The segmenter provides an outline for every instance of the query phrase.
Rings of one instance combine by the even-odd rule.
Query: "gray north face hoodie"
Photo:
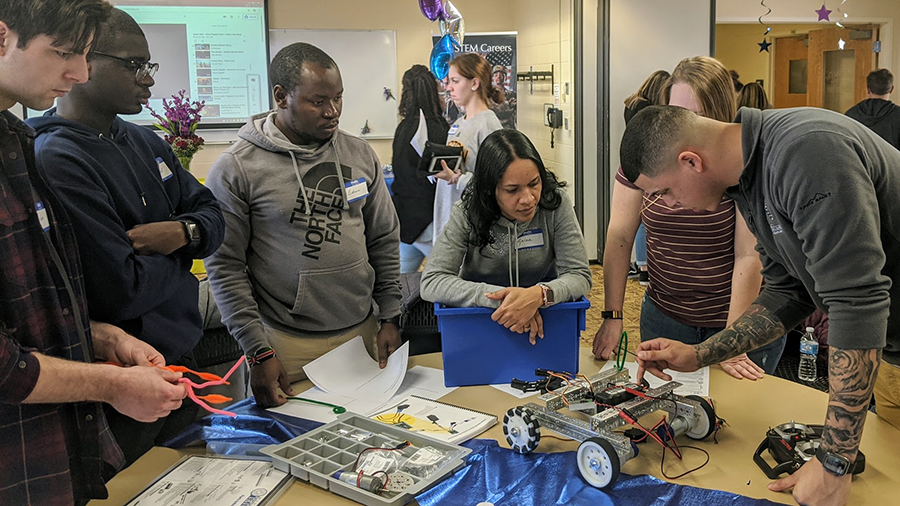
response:
[[[227,224],[223,246],[205,261],[211,285],[225,325],[247,354],[269,345],[262,322],[277,328],[309,336],[330,337],[362,322],[377,302],[380,317],[387,318],[400,314],[399,253],[399,223],[374,150],[363,140],[338,130],[325,145],[311,149],[291,143],[274,124],[274,111],[253,117],[238,133],[239,140],[219,157],[211,168],[206,183],[219,200]]]

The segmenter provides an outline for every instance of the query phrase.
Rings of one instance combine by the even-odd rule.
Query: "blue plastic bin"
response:
[[[494,309],[488,308],[451,308],[435,302],[435,310],[441,335],[445,386],[461,386],[508,383],[514,378],[529,381],[537,379],[533,371],[538,368],[576,373],[578,369],[580,338],[581,331],[585,330],[586,310],[591,303],[583,297],[578,301],[559,304],[540,310],[544,325],[544,339],[538,339],[534,346],[529,343],[527,334],[516,334],[490,319]]]

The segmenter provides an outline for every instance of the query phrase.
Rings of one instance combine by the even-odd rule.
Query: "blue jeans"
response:
[[[418,271],[423,261],[430,252],[432,248],[433,232],[433,222],[423,231],[413,244],[407,244],[400,241],[400,273],[410,273]]]
[[[647,251],[646,230],[642,222],[641,223],[635,237],[634,245],[636,262],[638,266],[646,266],[648,262],[647,257]]]
[[[692,345],[701,343],[713,335],[723,330],[723,328],[713,327],[700,327],[685,325],[667,316],[659,310],[645,292],[642,304],[640,323],[641,337],[642,341],[659,337],[663,337]],[[783,352],[786,341],[786,335],[762,347],[748,353],[748,357],[768,374],[773,374]]]

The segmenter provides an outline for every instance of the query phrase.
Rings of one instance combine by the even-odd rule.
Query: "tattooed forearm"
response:
[[[827,451],[841,454],[851,459],[855,457],[860,441],[866,416],[870,401],[881,356],[881,350],[872,349],[860,350],[849,350],[836,348],[832,346],[829,353],[829,372],[830,396],[822,444]]]
[[[771,342],[785,333],[784,325],[764,306],[754,303],[729,327],[696,346],[698,366],[703,367],[714,364],[752,350]]]

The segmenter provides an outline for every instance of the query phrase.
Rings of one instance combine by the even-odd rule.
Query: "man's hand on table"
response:
[[[294,394],[283,365],[277,356],[250,367],[250,384],[257,406],[264,408],[279,406],[288,401],[279,391],[279,386],[281,391],[290,396]]]
[[[376,343],[378,359],[380,368],[386,367],[388,357],[401,346],[401,342],[400,335],[398,326],[389,322],[383,322],[379,331],[376,337]]]
[[[765,375],[765,371],[751,360],[745,353],[719,363],[719,366],[730,375],[738,379],[745,379],[756,380],[761,378]]]
[[[792,488],[792,494],[795,501],[802,506],[844,506],[848,504],[852,475],[848,474],[841,477],[836,476],[825,470],[817,458],[812,458],[793,474],[787,477],[769,484],[768,488],[772,491],[781,492]]]

